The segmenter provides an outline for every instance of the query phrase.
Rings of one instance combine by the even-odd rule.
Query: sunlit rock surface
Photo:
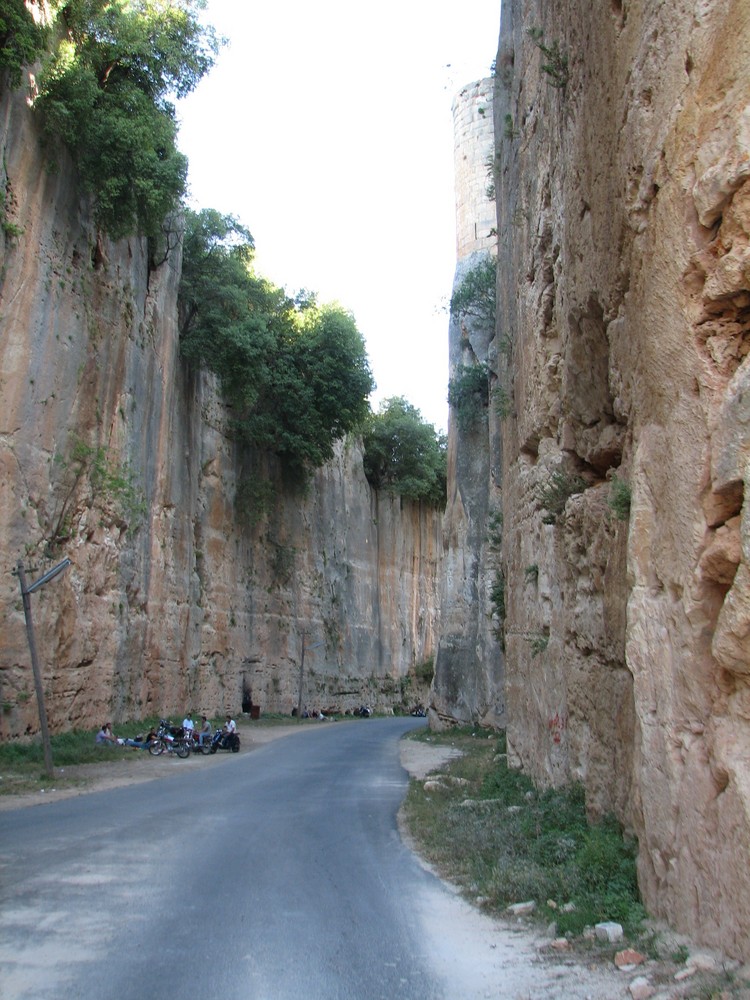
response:
[[[72,568],[31,597],[53,731],[187,709],[216,713],[250,707],[289,712],[298,702],[300,660],[305,643],[304,704],[311,708],[350,708],[364,702],[383,709],[425,700],[436,639],[442,512],[372,492],[364,476],[359,442],[342,443],[302,496],[278,491],[268,504],[247,455],[237,451],[213,377],[188,370],[179,357],[176,301],[181,259],[177,250],[158,268],[150,270],[145,240],[111,243],[95,234],[88,203],[76,186],[73,166],[63,152],[43,150],[22,90],[0,102],[0,134],[6,226],[0,237],[0,432],[0,534],[5,571],[0,583],[0,731],[5,737],[36,731],[38,723],[18,581],[11,573],[20,558],[29,569],[29,579],[67,555]],[[87,455],[84,473],[75,457]]]

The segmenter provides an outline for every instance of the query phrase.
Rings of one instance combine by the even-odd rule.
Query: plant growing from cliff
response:
[[[451,297],[449,309],[452,318],[458,320],[464,317],[472,317],[494,328],[496,311],[496,286],[497,262],[494,256],[488,255],[468,271],[461,281]]]
[[[232,415],[232,426],[239,439],[258,450],[278,455],[290,481],[304,482],[307,473],[332,457],[334,443],[363,422],[369,413],[367,398],[374,386],[362,337],[351,314],[338,305],[319,306],[309,292],[292,298],[253,271],[254,245],[250,233],[234,218],[206,208],[199,213],[186,212],[182,275],[179,293],[181,348],[183,356],[216,372]]]
[[[21,83],[23,67],[34,63],[45,47],[45,32],[35,21],[24,0],[4,0],[0,12],[0,73],[7,72],[9,85],[13,88],[18,87]]]
[[[434,675],[434,665],[435,667],[434,657],[431,656],[420,663],[415,664],[414,671],[417,680],[420,684],[431,685]]]
[[[608,505],[615,515],[618,520],[624,521],[628,521],[630,516],[631,502],[631,490],[629,484],[614,474],[611,480],[608,501]]]
[[[447,444],[445,435],[437,432],[434,426],[423,420],[418,409],[401,397],[391,397],[380,404],[379,412],[368,417],[363,432],[363,464],[366,477],[373,488],[440,507],[446,504],[446,466]]]
[[[48,519],[44,539],[46,555],[52,556],[72,537],[83,508],[97,506],[108,510],[110,515],[128,531],[133,531],[141,524],[147,508],[143,493],[136,483],[134,475],[128,466],[111,460],[105,448],[88,445],[78,437],[73,437],[66,452],[55,457],[55,465],[60,472],[54,489],[59,499]]]
[[[501,386],[496,386],[492,392],[495,413],[502,420],[506,419],[512,414],[512,403],[511,398],[507,390]]]
[[[256,526],[268,513],[272,509],[275,495],[273,485],[266,480],[246,475],[239,479],[235,493],[235,512],[239,522],[252,528]]]
[[[531,647],[532,658],[535,658],[541,654],[547,649],[549,642],[549,631],[541,630],[526,637]]]
[[[187,161],[176,147],[177,121],[171,97],[182,97],[191,92],[213,63],[219,44],[212,29],[201,25],[198,15],[205,6],[204,0],[71,0],[58,4],[53,36],[59,39],[38,80],[39,93],[34,105],[41,118],[43,131],[48,139],[62,141],[71,152],[83,186],[94,195],[97,223],[115,239],[136,233],[157,238],[164,218],[178,207],[186,187]]]
[[[527,32],[532,41],[540,51],[547,61],[541,64],[542,72],[546,74],[549,83],[552,87],[564,91],[569,80],[569,73],[568,58],[562,51],[557,40],[547,45],[543,42],[543,30],[538,27],[531,27]]]
[[[490,601],[492,608],[492,615],[496,623],[493,629],[493,633],[496,639],[504,650],[504,628],[506,617],[506,600],[505,589],[506,587],[505,578],[502,570],[498,569],[495,573],[490,590]]]
[[[537,564],[532,564],[525,567],[524,574],[525,580],[536,585],[538,581],[539,572],[539,568]]]
[[[470,365],[458,365],[448,383],[448,402],[456,417],[459,427],[467,431],[480,417],[489,404],[490,392],[489,388],[490,372],[489,365],[485,361]]]
[[[587,484],[583,478],[576,474],[572,474],[559,469],[552,472],[547,481],[541,484],[537,491],[537,498],[546,513],[542,519],[545,524],[556,524],[557,517],[564,511],[568,498],[585,490]]]
[[[495,552],[499,552],[502,546],[504,519],[502,510],[496,509],[490,515],[488,521],[488,540],[491,550]]]

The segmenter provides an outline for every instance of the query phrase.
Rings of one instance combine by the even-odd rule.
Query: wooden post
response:
[[[45,771],[48,777],[53,778],[54,774],[50,736],[48,727],[41,673],[38,658],[31,611],[31,602],[30,595],[27,591],[25,572],[20,560],[17,567],[17,572],[21,589],[31,661],[37,700],[44,756]]]

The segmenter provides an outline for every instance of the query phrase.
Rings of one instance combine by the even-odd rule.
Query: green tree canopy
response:
[[[332,456],[334,442],[362,423],[369,411],[367,397],[374,387],[363,339],[352,316],[339,305],[319,306],[309,293],[302,293],[295,299],[254,272],[252,265],[254,245],[250,233],[234,218],[209,210],[187,213],[180,292],[181,340],[183,356],[205,365],[218,374],[227,402],[232,406],[234,426],[239,436],[258,449],[276,453],[295,477],[320,465]]]
[[[437,506],[445,505],[446,495],[446,460],[447,444],[445,435],[437,433],[434,427],[422,419],[420,411],[401,397],[393,397],[382,402],[378,414],[372,415],[364,432],[364,469],[368,480],[374,488],[389,491],[413,500],[422,500]]]
[[[58,6],[55,35],[60,39],[39,76],[39,95],[35,102],[47,137],[62,140],[70,149],[83,184],[95,196],[97,221],[114,239],[133,234],[157,236],[166,216],[177,208],[186,188],[187,160],[176,147],[177,124],[171,98],[189,93],[213,64],[219,43],[212,29],[201,25],[197,15],[205,6],[204,0],[71,0]]]
[[[0,7],[0,72],[8,70],[10,87],[16,87],[21,83],[23,66],[33,63],[44,49],[45,39],[44,32],[38,27],[23,0],[5,0]]]

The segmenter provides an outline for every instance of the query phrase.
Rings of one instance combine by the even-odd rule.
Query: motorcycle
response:
[[[148,752],[152,755],[157,756],[166,753],[171,754],[175,752],[179,758],[186,759],[190,754],[190,743],[181,727],[175,727],[167,720],[161,719],[155,737],[148,743]]]
[[[211,753],[211,746],[213,738],[210,734],[206,734],[202,743],[200,742],[198,730],[192,730],[190,737],[190,744],[191,752],[197,754],[202,754],[207,755]]]
[[[232,733],[227,732],[221,729],[217,729],[213,736],[210,744],[209,753],[213,754],[220,750],[227,750],[233,753],[239,752],[240,748],[240,737],[236,732]]]
[[[354,715],[360,717],[370,717],[372,714],[372,709],[368,706],[362,705],[354,709]]]
[[[410,715],[415,717],[426,718],[426,713],[425,708],[421,705],[415,705],[410,711]]]

